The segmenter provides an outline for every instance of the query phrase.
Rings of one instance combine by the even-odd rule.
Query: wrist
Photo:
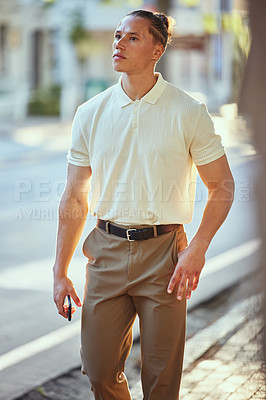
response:
[[[200,238],[195,236],[191,241],[190,245],[197,248],[197,250],[203,252],[204,254],[206,253],[208,248],[210,244],[210,242],[206,239]]]
[[[62,279],[67,277],[67,269],[64,267],[60,266],[56,264],[53,267],[53,273],[54,279]]]

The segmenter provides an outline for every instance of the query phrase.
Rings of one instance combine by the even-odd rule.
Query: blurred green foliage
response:
[[[80,11],[78,11],[73,14],[72,19],[72,25],[69,34],[69,38],[70,40],[73,44],[77,44],[79,41],[88,39],[89,35],[84,25],[83,17]]]
[[[232,89],[231,102],[238,103],[244,75],[245,68],[251,45],[251,36],[248,17],[242,16],[236,13],[232,13],[232,29],[234,37],[233,46],[234,52],[233,50],[232,71]]]
[[[45,10],[46,9],[54,5],[57,1],[58,0],[42,0],[42,6]]]
[[[47,88],[39,88],[33,92],[28,106],[28,114],[32,116],[60,116],[60,103],[61,87],[57,85]]]
[[[46,393],[45,390],[43,386],[39,386],[41,387],[37,387],[36,390],[37,393],[45,397],[46,397]]]
[[[178,3],[185,6],[190,7],[196,7],[200,4],[200,0],[179,0]]]

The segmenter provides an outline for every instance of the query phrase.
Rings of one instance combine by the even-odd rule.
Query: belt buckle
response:
[[[129,241],[133,241],[135,240],[130,238],[130,233],[131,231],[135,231],[138,229],[130,228],[132,229],[127,229],[126,232],[127,240]]]

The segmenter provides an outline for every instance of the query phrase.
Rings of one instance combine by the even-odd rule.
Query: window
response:
[[[6,25],[2,24],[1,26],[0,24],[0,73],[2,73],[6,71],[7,67],[7,30],[8,30]]]
[[[230,12],[232,8],[232,3],[231,5],[232,1],[230,0],[221,0],[221,11],[224,12]]]

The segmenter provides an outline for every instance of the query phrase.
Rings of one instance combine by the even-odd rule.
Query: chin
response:
[[[124,69],[118,66],[113,66],[113,69],[117,72],[125,72]]]
[[[119,63],[113,62],[113,69],[117,72],[126,72],[124,68],[121,66],[119,66]]]

